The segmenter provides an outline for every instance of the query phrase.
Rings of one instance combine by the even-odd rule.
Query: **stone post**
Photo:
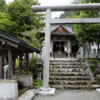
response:
[[[88,58],[88,49],[85,49],[85,57]]]
[[[43,86],[37,90],[36,89],[35,94],[39,94],[42,95],[40,94],[45,95],[53,95],[55,92],[55,88],[50,88],[49,85],[49,71],[50,57],[50,46],[51,32],[50,24],[51,18],[51,11],[52,10],[48,9],[46,11],[46,19],[45,34],[45,44],[44,59],[44,66],[43,70],[44,68],[43,73]]]
[[[90,47],[89,52],[89,57],[92,58],[92,51]]]
[[[81,49],[81,58],[83,58],[83,47],[79,48]]]
[[[68,58],[70,58],[70,40],[68,38]]]
[[[43,78],[43,88],[48,90],[49,86],[49,66],[50,60],[49,62],[50,58],[50,44],[51,34],[50,23],[51,15],[51,11],[52,10],[48,9],[46,11],[46,24],[45,28],[46,26],[45,30],[46,28],[45,33],[45,46],[44,59],[44,65]]]

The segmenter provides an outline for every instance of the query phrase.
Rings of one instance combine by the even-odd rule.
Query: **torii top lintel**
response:
[[[51,11],[75,11],[88,10],[99,10],[100,8],[100,3],[91,3],[87,4],[75,4],[65,5],[51,6],[32,6],[32,11],[35,12],[45,12],[47,9],[51,9]]]

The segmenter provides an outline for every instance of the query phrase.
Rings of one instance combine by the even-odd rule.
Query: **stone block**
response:
[[[69,72],[73,72],[73,69],[71,68],[68,69]]]
[[[65,89],[64,88],[64,86],[62,85],[54,85],[51,87],[61,90]]]
[[[18,85],[17,81],[13,80],[0,80],[0,100],[18,100]]]
[[[100,88],[100,85],[95,84],[97,85],[92,85],[91,88],[93,89]]]
[[[35,89],[31,89],[27,91],[18,98],[18,100],[32,100],[35,95]]]
[[[43,91],[38,88],[35,92],[35,94],[40,95],[54,95],[55,93],[55,88],[51,88],[49,91]]]
[[[85,70],[81,69],[79,70],[82,72]]]
[[[87,86],[88,85],[91,85],[92,82],[90,81],[86,81]]]
[[[32,75],[28,75],[24,74],[26,75],[22,74],[14,74],[13,77],[14,80],[18,80],[18,78],[21,82],[21,87],[32,87],[33,85],[33,80]]]

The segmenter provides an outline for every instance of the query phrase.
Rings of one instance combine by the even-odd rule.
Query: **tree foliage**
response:
[[[6,11],[9,16],[8,19],[15,22],[16,23],[15,26],[12,26],[11,30],[10,30],[7,32],[15,36],[20,36],[21,38],[21,32],[23,32],[27,30],[28,31],[29,31],[35,28],[38,29],[42,27],[44,23],[40,23],[40,20],[43,19],[43,14],[36,14],[32,12],[32,5],[36,5],[37,3],[36,1],[32,0],[15,0],[14,2],[10,3],[7,7],[7,11]]]
[[[26,31],[20,34],[24,35],[23,36],[23,38],[20,37],[20,39],[21,39],[29,43],[30,43],[31,46],[35,48],[40,49],[42,48],[42,45],[41,40],[44,38],[40,38],[39,34],[37,34],[38,32],[39,31],[35,29],[30,31]]]
[[[77,39],[74,44],[78,42],[76,41],[80,42],[84,42],[82,43],[90,42],[88,43],[93,42],[95,41],[100,42],[100,38],[99,40],[100,34],[100,24],[73,24],[72,26],[75,33]],[[95,10],[93,11],[72,11],[72,15],[70,16],[65,16],[66,19],[66,17],[69,18],[67,17],[72,18],[93,18],[97,17],[98,19],[99,15],[99,11]],[[85,3],[99,3],[100,1],[100,0],[75,0],[71,3],[74,4],[79,4],[82,3],[80,4]]]
[[[9,20],[7,16],[9,15],[6,13],[1,13],[0,11],[0,30],[7,31],[8,31],[12,28],[10,27],[14,27],[16,23],[12,21]]]
[[[10,34],[26,41],[32,46],[36,48],[40,48],[39,49],[41,48],[41,44],[39,39],[37,38],[40,38],[38,34],[37,36],[38,32],[38,30],[44,26],[44,21],[43,23],[44,18],[44,14],[39,14],[39,13],[37,14],[32,11],[32,5],[36,5],[39,3],[35,0],[13,0],[15,1],[6,6],[7,7],[5,12],[1,13],[0,14],[0,29]],[[33,32],[35,33],[32,33]]]
[[[6,9],[6,5],[5,0],[0,0],[0,12],[5,12]]]
[[[80,42],[86,43],[88,40],[89,44],[90,42],[94,42],[95,41],[100,42],[99,37],[100,33],[99,35],[100,31],[100,25],[98,24],[76,24],[78,25],[73,25],[73,28],[76,34],[77,40]],[[99,11],[95,10],[93,11],[82,11],[78,12],[80,11],[74,12],[73,13],[74,17],[77,18],[92,18],[99,17]],[[92,0],[78,0],[79,2],[76,3],[96,3],[100,2],[100,0],[94,0],[96,1]],[[77,1],[77,0],[73,0],[76,1]]]
[[[72,16],[72,15],[71,11],[64,11],[64,13],[60,15],[59,19],[60,18],[64,18],[68,16]]]

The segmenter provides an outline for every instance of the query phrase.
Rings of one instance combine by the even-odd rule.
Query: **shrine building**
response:
[[[51,36],[50,51],[50,57],[53,58],[70,58],[71,57],[76,58],[77,48],[77,46],[72,46],[72,41],[76,39],[74,32],[73,32],[71,27],[66,25],[58,24],[60,25],[51,25]],[[39,32],[40,36],[43,37],[44,37],[45,33],[45,27],[40,31]],[[44,52],[45,48],[44,49],[45,43],[43,46],[43,47],[42,51]],[[42,57],[43,57],[43,53],[42,53]],[[43,42],[44,43],[44,40]]]

